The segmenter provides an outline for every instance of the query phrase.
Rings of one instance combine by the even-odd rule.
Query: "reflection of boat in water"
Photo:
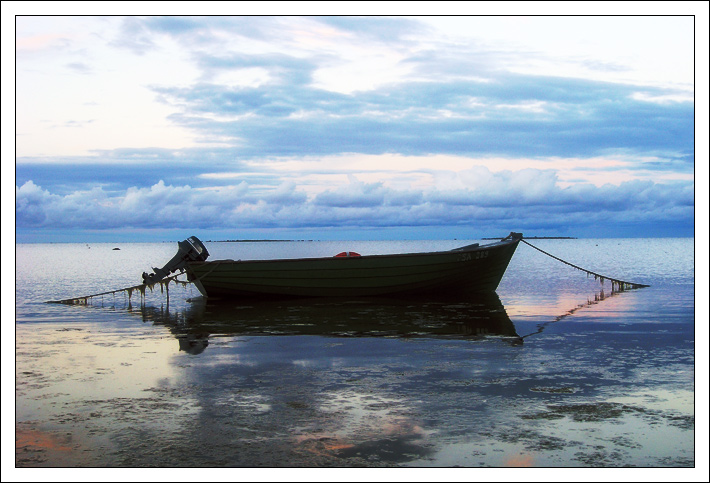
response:
[[[209,256],[207,249],[195,236],[178,243],[178,253],[162,268],[154,268],[154,274],[143,273],[144,284],[156,283],[178,270],[186,271],[189,279],[204,296],[233,300],[258,297],[360,297],[418,293],[428,295],[437,292],[445,292],[458,287],[464,287],[477,292],[495,292],[522,237],[521,233],[512,233],[501,241],[481,246],[477,243],[452,250],[436,252],[362,256],[353,252],[344,252],[333,257],[267,260],[224,260],[206,261]]]
[[[445,297],[427,298],[425,302],[414,298],[296,299],[275,301],[255,300],[245,303],[229,303],[200,298],[181,312],[172,312],[148,306],[140,308],[144,320],[166,325],[180,341],[181,350],[199,354],[207,345],[209,338],[225,336],[313,335],[336,337],[440,337],[473,339],[494,336],[509,338],[516,344],[520,339],[497,294],[493,292],[484,294],[474,293],[452,294]]]

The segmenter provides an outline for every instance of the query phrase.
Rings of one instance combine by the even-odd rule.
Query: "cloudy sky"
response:
[[[15,20],[15,231],[17,241],[172,240],[195,234],[203,238],[412,239],[501,237],[513,230],[540,236],[693,236],[695,231],[695,18],[691,16],[573,16],[302,17],[212,16],[204,17],[18,16]]]

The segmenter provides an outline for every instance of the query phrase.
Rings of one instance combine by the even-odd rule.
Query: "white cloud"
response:
[[[553,222],[566,223],[566,229],[587,226],[604,218],[604,223],[635,221],[693,220],[693,183],[675,183],[661,184],[637,181],[605,186],[582,185],[566,188],[558,186],[553,172],[528,169],[515,172],[504,171],[492,173],[483,167],[454,175],[455,189],[449,180],[442,189],[406,190],[389,188],[380,183],[365,183],[352,177],[347,185],[323,191],[310,200],[295,182],[286,183],[262,194],[252,191],[245,181],[234,187],[209,189],[167,185],[161,181],[148,188],[129,188],[124,193],[113,194],[98,188],[59,196],[29,182],[16,189],[16,211],[18,228],[52,228],[107,229],[124,227],[173,229],[210,228],[214,229],[263,227],[282,228],[330,226],[450,226],[470,221],[493,220],[502,225],[546,226]]]
[[[684,102],[689,103],[695,102],[692,90],[691,92],[681,92],[672,94],[656,95],[643,92],[632,93],[631,98],[636,100],[661,104],[678,103]]]
[[[500,51],[498,67],[525,74],[547,75],[551,72],[561,76],[668,87],[673,86],[691,90],[694,83],[694,38],[691,34],[694,29],[694,18],[690,16],[556,16],[427,17],[421,20],[435,27],[453,42],[474,44],[479,49]]]

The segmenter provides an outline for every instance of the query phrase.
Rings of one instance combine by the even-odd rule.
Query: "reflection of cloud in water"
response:
[[[241,394],[235,394],[227,393],[216,398],[213,402],[215,407],[222,406],[230,408],[238,408],[245,411],[252,411],[256,413],[267,413],[273,408],[268,397],[264,395],[256,394],[247,395]]]
[[[68,462],[81,458],[81,452],[87,449],[72,441],[71,437],[58,435],[38,428],[33,422],[22,422],[15,425],[15,459],[16,467],[44,466],[49,467],[63,467],[68,466]]]
[[[534,467],[534,459],[532,455],[514,455],[507,460],[504,464],[504,466],[509,467]]]
[[[549,325],[563,320],[581,310],[604,302],[603,310],[598,310],[594,313],[597,318],[608,316],[615,320],[619,311],[631,311],[631,304],[622,297],[617,297],[625,291],[607,291],[603,289],[590,295],[584,303],[579,303],[580,295],[566,292],[557,293],[554,299],[546,298],[525,300],[521,303],[514,303],[506,306],[506,312],[520,318],[528,316],[536,318],[549,317],[548,321],[538,324],[537,331],[521,336],[521,339],[540,333]]]
[[[695,392],[679,388],[674,390],[654,388],[641,391],[631,392],[624,396],[617,396],[610,399],[610,401],[625,404],[639,404],[652,409],[664,411],[671,410],[683,414],[695,415]]]
[[[426,457],[433,454],[434,450],[426,444],[426,438],[432,431],[428,432],[410,418],[411,410],[403,400],[350,390],[344,390],[324,395],[320,408],[324,412],[337,416],[338,427],[331,430],[303,434],[296,436],[296,443],[304,450],[333,458],[344,459],[354,458],[369,463],[402,463]]]
[[[629,302],[622,297],[615,297],[624,292],[598,290],[586,293],[557,291],[550,293],[543,293],[533,296],[514,299],[505,304],[506,313],[511,317],[544,316],[556,317],[589,305],[593,305],[601,301],[605,301],[605,306],[613,304],[615,312],[629,310]],[[614,296],[613,302],[608,300]]]
[[[22,428],[18,428],[15,433],[16,448],[40,448],[55,451],[71,451],[71,447],[60,441],[57,435],[36,429]]]

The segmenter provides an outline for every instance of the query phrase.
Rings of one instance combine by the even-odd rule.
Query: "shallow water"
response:
[[[652,287],[617,293],[586,275],[521,244],[495,296],[483,298],[464,293],[432,299],[301,300],[223,304],[185,301],[200,295],[194,288],[170,285],[167,291],[99,296],[86,306],[48,305],[46,301],[98,293],[140,283],[140,274],[164,263],[176,252],[177,244],[20,244],[16,248],[16,465],[20,467],[144,467],[250,467],[393,466],[694,467],[694,348],[694,239],[601,239],[597,240],[529,240],[533,245],[595,272]],[[206,243],[213,259],[283,258],[333,255],[346,249],[365,254],[424,251],[454,248],[481,240],[446,241]]]

